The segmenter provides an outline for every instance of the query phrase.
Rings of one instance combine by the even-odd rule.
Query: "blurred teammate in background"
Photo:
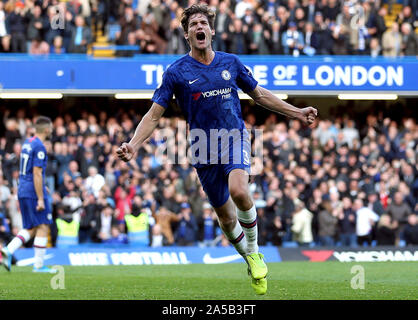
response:
[[[224,234],[247,263],[252,286],[257,294],[265,294],[267,290],[267,268],[262,254],[258,252],[257,235],[257,213],[248,186],[249,181],[251,148],[248,134],[242,116],[238,90],[240,88],[259,104],[272,111],[300,120],[305,124],[312,124],[317,114],[317,109],[310,107],[299,109],[279,99],[269,91],[259,86],[249,70],[241,63],[237,56],[218,51],[214,52],[211,45],[215,32],[214,25],[215,13],[205,5],[191,5],[184,12],[181,20],[185,37],[191,47],[191,51],[171,65],[164,74],[161,85],[157,88],[152,99],[153,103],[150,109],[137,126],[134,136],[129,143],[123,143],[117,151],[118,157],[125,161],[130,161],[141,145],[153,132],[174,94],[190,127],[191,136],[203,133],[212,138],[210,131],[214,129],[223,130],[225,134],[217,137],[216,141],[208,140],[205,152],[199,149],[198,159],[193,159],[193,164],[210,202],[217,214],[220,226]],[[239,137],[233,136],[233,142],[222,148],[221,142],[224,137],[228,140],[234,130],[239,132]],[[213,154],[210,146],[215,144],[216,154]]]
[[[47,195],[45,180],[45,172],[48,158],[44,142],[52,135],[52,121],[47,117],[41,116],[36,119],[35,125],[36,135],[27,139],[22,146],[20,158],[20,168],[18,192],[18,197],[23,223],[23,227],[8,245],[1,250],[2,256],[2,263],[9,272],[11,270],[12,256],[14,252],[34,236],[34,265],[33,272],[54,273],[57,271],[44,266],[44,258],[46,250],[49,226],[52,222],[52,214]]]

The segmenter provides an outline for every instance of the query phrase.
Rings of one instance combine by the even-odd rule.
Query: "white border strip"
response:
[[[338,97],[339,100],[397,100],[399,95],[395,94],[355,94],[351,93],[349,94],[339,94]]]
[[[63,98],[63,94],[59,92],[1,92],[0,94],[0,98],[3,99],[61,99]]]

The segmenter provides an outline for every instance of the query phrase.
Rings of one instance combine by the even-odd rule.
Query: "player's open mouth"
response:
[[[206,37],[204,32],[197,32],[196,34],[196,38],[198,41],[199,42],[204,42]]]

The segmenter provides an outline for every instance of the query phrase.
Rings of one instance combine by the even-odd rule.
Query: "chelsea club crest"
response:
[[[230,72],[227,70],[223,70],[221,74],[222,78],[225,80],[230,80],[231,76]]]

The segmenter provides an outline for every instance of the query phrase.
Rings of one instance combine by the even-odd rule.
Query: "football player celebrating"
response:
[[[135,134],[131,140],[122,144],[117,151],[118,157],[125,161],[130,161],[141,145],[153,132],[174,94],[190,127],[190,135],[198,137],[199,141],[193,140],[191,148],[202,139],[202,132],[211,137],[206,143],[207,149],[206,153],[199,148],[199,155],[193,154],[193,165],[196,169],[200,180],[211,204],[216,211],[221,229],[230,242],[243,257],[247,264],[252,286],[257,294],[265,294],[267,290],[267,268],[262,254],[258,252],[257,235],[257,212],[249,190],[250,156],[251,152],[249,136],[242,118],[241,108],[238,92],[239,88],[246,93],[258,104],[270,110],[298,120],[307,125],[312,124],[317,116],[317,111],[314,107],[297,108],[283,101],[267,90],[259,86],[249,70],[242,64],[236,55],[212,50],[211,42],[215,32],[214,25],[215,13],[204,4],[191,5],[184,12],[181,21],[185,37],[191,48],[190,52],[173,63],[164,73],[161,85],[155,91],[152,99],[153,104],[136,128]],[[233,135],[233,141],[226,146],[216,149],[224,140],[230,141],[231,132],[238,133]],[[214,129],[222,133],[214,139],[212,134]]]

